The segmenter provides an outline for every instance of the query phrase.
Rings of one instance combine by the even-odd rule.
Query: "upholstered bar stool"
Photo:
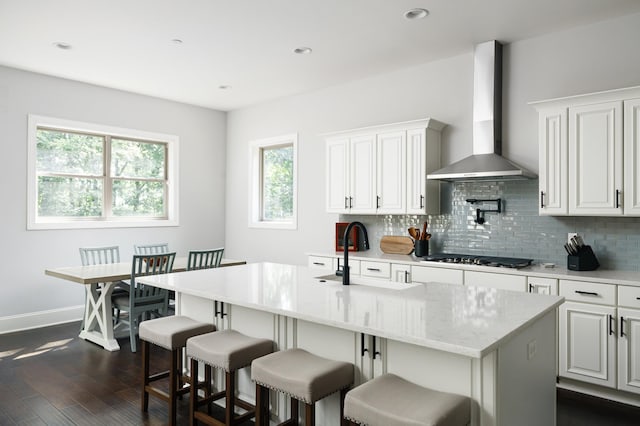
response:
[[[372,426],[395,426],[408,425],[441,426],[465,426],[470,423],[470,398],[455,394],[442,392],[419,386],[392,374],[384,374],[353,389],[348,392],[345,399],[344,417],[352,424]]]
[[[252,364],[252,380],[256,382],[256,426],[269,426],[269,389],[285,393],[291,397],[291,418],[280,425],[298,424],[298,401],[302,401],[305,405],[305,425],[310,426],[315,424],[315,402],[336,392],[340,391],[340,419],[343,419],[343,403],[347,389],[353,384],[354,372],[353,364],[346,362],[336,361],[320,357],[301,349],[291,349],[271,354],[254,360]]]
[[[170,316],[141,322],[139,328],[139,335],[142,346],[143,371],[142,390],[142,410],[147,413],[148,409],[149,394],[157,397],[169,403],[169,424],[176,425],[176,407],[178,397],[188,392],[189,388],[184,386],[184,382],[190,383],[191,387],[198,388],[197,382],[191,381],[189,377],[183,376],[182,369],[182,356],[181,351],[186,345],[187,339],[200,334],[209,333],[215,330],[215,325],[198,322],[185,316]],[[150,376],[150,342],[171,352],[170,369]],[[151,385],[151,383],[169,376],[169,387],[168,392]]]
[[[255,406],[235,396],[237,370],[249,366],[253,360],[273,352],[274,344],[272,340],[250,337],[233,330],[224,330],[190,338],[187,342],[187,357],[191,357],[191,380],[196,383],[198,376],[198,361],[203,362],[206,368],[212,367],[224,370],[225,374],[225,390],[212,395],[205,394],[204,398],[200,399],[197,394],[197,388],[193,386],[190,396],[190,406],[191,424],[196,424],[198,420],[209,425],[224,425],[228,426],[238,424],[254,416],[255,412]],[[221,422],[207,413],[202,412],[197,409],[203,405],[209,407],[212,402],[225,397],[225,423]],[[246,410],[244,414],[236,415],[235,410],[236,406]]]

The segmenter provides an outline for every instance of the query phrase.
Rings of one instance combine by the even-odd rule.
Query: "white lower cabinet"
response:
[[[479,286],[505,290],[522,291],[527,292],[527,280],[525,276],[517,275],[512,275],[497,273],[470,271],[464,271],[464,285]]]
[[[411,265],[399,264],[391,264],[391,280],[396,282],[407,283],[412,283],[411,269]]]
[[[462,285],[464,280],[462,270],[451,269],[422,266],[411,266],[411,278],[413,282],[421,283],[436,282]]]
[[[315,269],[321,269],[329,271],[335,271],[337,266],[335,258],[329,257],[310,255],[308,258],[308,267]]]
[[[559,309],[559,376],[630,392],[640,394],[640,287],[636,287],[565,280],[560,280],[560,294],[568,300]]]
[[[391,268],[390,263],[386,262],[382,262],[366,261],[362,260],[360,268],[360,274],[364,277],[377,278],[389,280],[391,279]]]
[[[527,277],[527,289],[529,293],[543,294],[548,295],[558,295],[558,281],[557,279],[538,277]]]
[[[609,387],[616,387],[615,367],[616,363],[616,338],[614,328],[616,309],[612,307],[571,302],[565,302],[560,308],[559,335],[559,375],[565,377]]]
[[[360,275],[361,273],[361,261],[359,260],[355,260],[349,259],[349,266],[350,274],[353,275]],[[341,257],[337,259],[338,270],[342,268],[344,263],[344,259],[345,258]]]

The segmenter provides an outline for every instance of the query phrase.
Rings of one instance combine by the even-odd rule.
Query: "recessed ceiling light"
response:
[[[308,47],[301,47],[294,49],[294,53],[299,54],[308,54],[312,53],[312,49]]]
[[[54,42],[53,45],[54,46],[60,49],[65,50],[70,50],[72,47],[72,45],[68,43],[64,42]]]
[[[231,88],[233,86],[227,85],[220,85],[218,88],[221,90],[227,90]]]
[[[409,20],[420,19],[424,18],[429,15],[429,11],[425,9],[421,8],[413,8],[404,13],[404,17]]]
[[[183,40],[176,38],[175,38],[171,40],[171,42],[177,45],[179,45],[183,44]]]

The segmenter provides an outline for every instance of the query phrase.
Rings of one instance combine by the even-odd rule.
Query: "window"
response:
[[[86,228],[148,226],[177,226],[177,152],[178,138],[174,136],[122,129],[39,116],[29,115],[29,156],[28,229]]]
[[[250,145],[250,180],[252,187],[250,194],[250,221],[249,226],[254,227],[289,229],[297,229],[297,134],[253,141]]]

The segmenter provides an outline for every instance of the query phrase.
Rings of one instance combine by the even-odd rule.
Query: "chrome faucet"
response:
[[[369,243],[367,231],[365,226],[361,222],[356,221],[349,223],[345,230],[343,239],[344,255],[344,260],[341,272],[339,268],[336,272],[338,276],[342,275],[343,281],[343,285],[350,285],[350,274],[348,260],[348,239],[350,234],[353,227],[358,227],[362,230],[364,238],[363,244],[366,251],[370,248]]]

